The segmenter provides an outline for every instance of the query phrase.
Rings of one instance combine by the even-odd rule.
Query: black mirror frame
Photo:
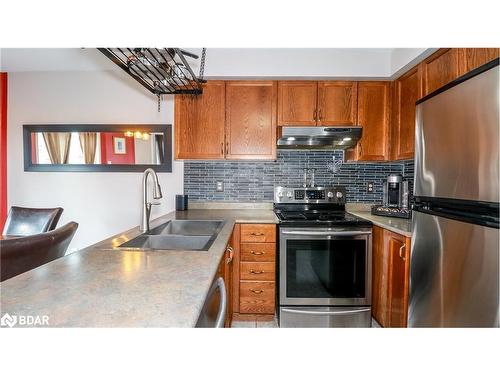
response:
[[[29,125],[23,125],[24,171],[35,172],[143,172],[146,168],[151,168],[158,172],[172,172],[172,124],[68,124],[52,124],[48,125],[36,124]],[[104,132],[102,131],[123,132],[129,131],[154,132],[159,132],[163,133],[165,142],[165,162],[159,165],[157,164],[113,165],[103,164],[32,164],[32,153],[31,134],[35,132]]]

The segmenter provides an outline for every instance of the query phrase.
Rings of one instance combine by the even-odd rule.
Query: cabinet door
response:
[[[227,246],[226,251],[224,258],[224,268],[225,266],[224,275],[224,279],[226,288],[227,298],[227,306],[225,323],[225,327],[229,327],[231,326],[233,310],[233,277],[234,259],[233,236],[231,238]]]
[[[431,93],[462,75],[464,70],[463,58],[461,49],[452,48],[450,49],[441,49],[422,62],[423,86],[423,94],[424,96]]]
[[[278,125],[283,126],[315,126],[317,122],[317,81],[280,81],[278,84]]]
[[[175,159],[224,159],[224,135],[225,113],[225,85],[224,81],[210,81],[203,85],[203,93],[200,95],[175,95],[174,104],[175,122],[174,126],[175,134]]]
[[[465,48],[465,72],[468,72],[499,57],[499,53],[500,49],[498,48]]]
[[[390,309],[390,327],[407,327],[408,300],[409,280],[409,239],[403,236],[387,231],[388,245],[390,256],[390,285],[389,289]]]
[[[390,265],[389,253],[384,245],[384,229],[377,226],[373,226],[372,235],[372,317],[383,327],[389,327],[390,323],[390,318],[389,279],[389,263]]]
[[[318,83],[318,125],[323,126],[333,126],[337,125],[344,126],[348,125],[352,126],[357,124],[357,82],[343,81],[322,81]]]
[[[362,128],[362,136],[356,147],[356,160],[369,161],[388,160],[388,143],[390,111],[390,82],[359,82],[358,89],[358,123]]]
[[[417,66],[394,82],[394,100],[393,104],[394,112],[394,117],[392,123],[392,135],[391,139],[392,151],[392,158],[395,160],[414,158],[415,128],[415,114],[416,106],[415,102],[421,97],[421,88],[420,73]]]
[[[227,81],[226,86],[226,159],[276,159],[276,129],[277,83],[273,81]]]

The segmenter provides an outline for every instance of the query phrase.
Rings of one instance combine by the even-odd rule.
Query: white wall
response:
[[[156,99],[126,74],[117,69],[113,71],[9,73],[8,92],[8,205],[17,205],[33,207],[49,207],[60,206],[65,209],[59,224],[71,221],[79,222],[79,228],[70,246],[71,251],[81,248],[139,224],[140,216],[142,175],[138,173],[102,173],[24,172],[23,161],[22,124],[39,123],[143,123],[158,124],[173,123],[173,102],[171,98],[162,103],[162,111],[157,113]],[[153,218],[175,209],[174,196],[183,192],[183,162],[173,162],[173,173],[160,173],[159,177],[164,195],[160,205],[153,208]]]
[[[271,49],[259,48],[207,48],[205,76],[210,77],[222,77],[226,78],[237,77],[270,77],[277,78],[281,77],[294,78],[314,77],[319,78],[357,78],[388,77],[392,74],[390,67],[391,49],[375,48],[301,48],[294,49],[286,48],[275,48]],[[192,64],[194,72],[198,72],[199,60],[195,60]],[[200,53],[200,49],[187,49]]]
[[[250,77],[278,78],[282,77],[293,78],[314,77],[319,78],[388,78],[400,67],[407,63],[425,49],[406,48],[402,49],[380,48],[208,48],[207,53],[205,73],[206,77],[222,77],[227,78]],[[62,48],[58,49],[50,48],[38,49],[6,49],[0,50],[0,70],[11,72],[42,71],[91,71],[114,70],[118,69],[109,59],[96,49]],[[188,59],[195,72],[199,72],[199,60]],[[187,50],[200,54],[201,48],[186,48]]]

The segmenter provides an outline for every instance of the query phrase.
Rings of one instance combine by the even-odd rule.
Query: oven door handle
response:
[[[284,230],[280,233],[287,235],[305,235],[310,236],[308,235],[317,236],[330,236],[341,237],[363,235],[370,235],[372,231],[346,231],[342,232],[318,231],[295,231],[297,230],[291,231]]]
[[[283,312],[299,314],[314,315],[347,315],[356,313],[360,313],[367,312],[371,310],[371,308],[367,308],[354,310],[329,311],[327,311],[305,310],[281,308],[282,313]]]

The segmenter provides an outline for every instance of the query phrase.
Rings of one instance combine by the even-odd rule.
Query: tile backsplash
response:
[[[316,168],[315,181],[317,186],[344,185],[347,190],[347,202],[382,202],[382,184],[390,173],[401,173],[405,179],[410,179],[410,192],[413,185],[413,160],[397,162],[350,163],[342,163],[336,170],[332,171],[333,161],[343,160],[343,151],[286,151],[278,150],[277,161],[186,161],[184,165],[184,193],[189,195],[191,201],[205,200],[251,202],[269,202],[273,200],[273,190],[275,186],[287,186],[298,187],[303,185],[303,168]],[[217,181],[222,181],[224,185],[224,192],[216,192]],[[367,189],[368,182],[374,182],[374,191],[369,193]]]

